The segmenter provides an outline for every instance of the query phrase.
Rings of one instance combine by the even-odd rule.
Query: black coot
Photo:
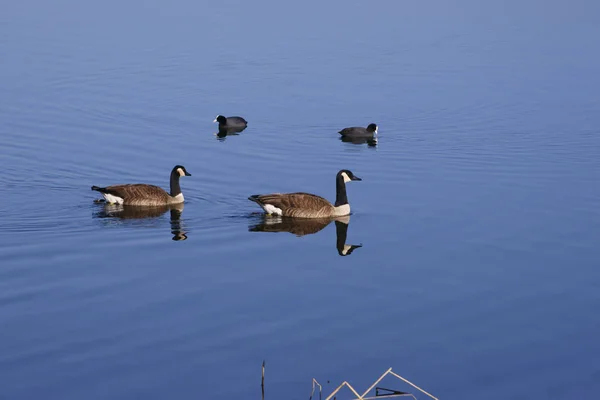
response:
[[[363,127],[351,127],[342,129],[339,133],[344,137],[353,138],[371,138],[377,134],[378,128],[376,124],[372,123],[365,128]]]
[[[213,122],[218,122],[220,131],[224,130],[233,129],[242,129],[246,128],[248,123],[244,118],[237,116],[227,117],[220,115],[218,115]]]

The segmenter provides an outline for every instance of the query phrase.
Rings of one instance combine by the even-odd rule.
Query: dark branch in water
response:
[[[262,400],[265,400],[265,389],[264,385],[265,373],[265,360],[263,360],[262,367],[262,377],[261,382],[262,396]]]

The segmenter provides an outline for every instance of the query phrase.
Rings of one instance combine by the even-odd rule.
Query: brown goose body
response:
[[[327,200],[320,196],[304,192],[286,193],[276,193],[250,196],[248,199],[257,203],[268,214],[273,214],[286,217],[303,218],[327,218],[344,216],[350,214],[350,207],[347,199],[345,183],[354,180],[362,180],[354,175],[348,170],[340,170],[336,176],[336,203],[332,204]]]
[[[183,202],[183,196],[171,196],[163,189],[155,185],[143,184],[124,184],[120,185],[114,185],[103,188],[95,189],[101,193],[111,195],[109,196],[105,196],[105,200],[110,203],[116,203],[125,205],[140,206],[158,206],[162,205],[175,204]],[[110,201],[106,197],[111,197],[123,199],[122,203],[118,201]]]
[[[248,199],[254,201],[263,207],[268,214],[275,214],[287,217],[304,218],[329,218],[337,215],[335,207],[329,201],[322,197],[312,194],[301,192],[294,193],[277,193],[253,196]],[[271,213],[271,206],[274,208]],[[281,209],[281,212],[276,211]]]
[[[92,190],[100,192],[103,196],[106,202],[112,204],[120,204],[130,206],[157,206],[177,204],[184,202],[184,198],[179,185],[179,178],[182,176],[192,176],[185,169],[185,167],[177,165],[173,168],[170,179],[171,193],[168,193],[163,189],[157,186],[148,184],[129,184],[113,185],[105,187],[92,186]]]

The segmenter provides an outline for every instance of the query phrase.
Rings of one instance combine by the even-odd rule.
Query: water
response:
[[[597,4],[514,2],[494,4],[432,2],[268,3],[236,2],[9,2],[4,3],[0,15],[0,222],[0,399],[210,398],[260,398],[260,364],[267,359],[266,399],[307,399],[314,376],[330,391],[344,379],[363,390],[388,366],[440,398],[590,398],[600,390],[599,340],[600,318],[599,228],[600,166],[600,58],[595,50],[600,33]],[[306,235],[254,231],[264,221],[247,195],[277,191],[307,191],[335,199],[334,175],[346,167],[364,180],[347,185],[353,213],[347,226],[334,223],[321,227],[278,226]],[[185,208],[144,217],[96,204],[90,186],[142,181],[168,187],[168,174],[175,164],[183,164],[193,176],[182,178]],[[336,131],[372,122],[380,124],[378,145],[343,143]],[[245,132],[219,140],[213,120],[216,114],[242,115],[250,122]],[[339,244],[362,245],[340,257]]]

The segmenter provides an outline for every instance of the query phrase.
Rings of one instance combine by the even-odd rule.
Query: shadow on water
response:
[[[249,226],[249,231],[254,232],[286,232],[291,233],[299,237],[317,233],[334,221],[336,226],[336,248],[340,256],[345,256],[349,255],[357,248],[362,247],[362,244],[358,245],[350,245],[346,244],[347,234],[350,218],[350,216],[334,218],[326,218],[304,219],[275,216],[262,215],[262,219],[260,223]]]
[[[104,219],[110,219],[112,224],[117,224],[131,226],[135,225],[138,226],[150,227],[155,226],[154,221],[170,210],[170,224],[171,234],[173,235],[172,240],[177,241],[186,240],[187,236],[181,219],[184,207],[183,202],[182,204],[159,206],[146,207],[134,206],[126,206],[115,204],[105,204],[101,205],[102,209],[93,214],[93,218]]]
[[[376,147],[378,142],[377,138],[374,137],[370,138],[352,138],[344,136],[340,136],[340,140],[345,143],[349,143],[358,145],[367,144],[369,148],[370,147]]]
[[[227,137],[228,136],[235,136],[239,135],[239,133],[243,131],[247,128],[245,127],[232,127],[234,128],[229,128],[219,129],[218,133],[214,134],[217,138],[217,140],[224,141]]]

